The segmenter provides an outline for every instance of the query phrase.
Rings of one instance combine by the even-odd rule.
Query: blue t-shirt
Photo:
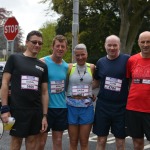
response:
[[[45,58],[44,56],[44,60],[47,65],[48,69],[48,85],[49,101],[49,106],[47,107],[52,108],[67,108],[66,103],[66,97],[65,90],[66,82],[66,78],[68,70],[68,65],[63,59],[61,64],[57,64],[52,60],[50,56],[46,56]]]
[[[125,54],[120,54],[117,58],[113,60],[109,60],[106,56],[101,58],[97,61],[96,67],[96,71],[94,77],[96,80],[100,80],[100,90],[98,94],[98,101],[102,101],[102,103],[114,105],[118,105],[122,106],[126,104],[127,100],[128,92],[128,80],[126,77],[126,65],[127,61],[130,56]]]

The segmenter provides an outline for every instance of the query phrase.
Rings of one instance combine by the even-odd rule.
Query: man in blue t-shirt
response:
[[[68,129],[68,121],[67,117],[68,115],[68,111],[66,103],[66,96],[65,92],[66,86],[66,81],[68,70],[68,66],[69,66],[63,59],[63,57],[67,51],[67,38],[62,35],[56,35],[53,40],[52,45],[52,54],[44,57],[40,59],[42,61],[47,65],[48,69],[48,92],[49,96],[48,115],[47,113],[48,121],[48,127],[46,132],[39,135],[37,139],[38,146],[37,146],[36,150],[44,150],[48,134],[49,131],[52,130],[52,136],[53,150],[62,149],[62,142],[63,134],[64,130]]]
[[[107,140],[107,136],[109,135],[109,131],[111,127],[111,131],[114,135],[116,140],[116,145],[117,149],[124,149],[125,143],[125,109],[127,100],[128,90],[128,81],[126,78],[126,64],[129,57],[129,55],[124,54],[120,54],[120,38],[115,35],[111,35],[106,38],[105,43],[105,47],[107,54],[106,56],[101,58],[97,61],[96,68],[96,72],[95,72],[93,88],[99,85],[100,82],[100,89],[98,95],[98,99],[96,103],[95,115],[93,127],[93,133],[97,135],[98,137],[97,145],[97,149],[105,149]]]

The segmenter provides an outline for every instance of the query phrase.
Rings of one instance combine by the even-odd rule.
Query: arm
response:
[[[72,67],[73,64],[71,63],[69,63],[68,71],[66,79],[66,89],[65,89],[67,92],[69,82],[69,78]]]
[[[1,93],[2,106],[7,106],[7,108],[9,108],[8,103],[8,99],[9,89],[9,85],[11,77],[11,74],[6,72],[3,74],[2,82]],[[8,117],[12,115],[9,113],[11,112],[7,111],[6,112],[1,114],[1,119],[2,117],[3,122],[8,122]]]
[[[94,78],[92,85],[92,89],[99,88],[100,84],[100,81],[95,79]]]
[[[44,58],[40,58],[39,60],[45,63],[45,62]]]
[[[94,78],[95,69],[95,65],[93,64],[90,65],[90,66],[93,77],[92,89],[98,88],[100,84],[100,81],[95,79]]]
[[[48,125],[47,120],[48,105],[48,84],[46,83],[42,83],[42,100],[43,112],[42,127],[41,132],[47,131],[46,130]]]

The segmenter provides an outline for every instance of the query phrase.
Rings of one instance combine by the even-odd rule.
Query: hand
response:
[[[93,94],[92,97],[93,103],[95,101],[97,97]]]
[[[42,133],[46,131],[48,126],[47,119],[48,118],[44,116],[42,120],[42,128],[40,132],[42,132]]]
[[[1,114],[2,121],[5,123],[9,122],[8,121],[8,117],[12,117],[11,116],[10,112],[6,112],[6,113]]]

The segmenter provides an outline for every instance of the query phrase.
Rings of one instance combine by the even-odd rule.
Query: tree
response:
[[[40,58],[44,56],[49,55],[52,53],[51,48],[51,44],[54,37],[56,35],[55,32],[56,23],[46,22],[47,23],[42,24],[44,25],[38,30],[42,32],[43,38],[43,43],[44,43],[42,47],[42,49],[39,54],[38,57]]]
[[[137,35],[141,32],[145,30],[150,30],[149,21],[150,23],[150,1],[148,0],[91,0],[80,0],[79,3],[79,42],[83,42],[87,45],[89,57],[88,56],[89,62],[96,62],[98,58],[106,54],[104,48],[104,44],[105,38],[111,34],[119,35],[121,39],[121,52],[131,54],[131,52],[135,52],[135,49],[137,49],[137,42],[134,41],[137,39]],[[73,0],[44,0],[44,2],[53,3],[52,9],[62,16],[58,19],[58,24],[56,28],[56,33],[71,34],[72,26],[72,16]]]
[[[147,15],[150,14],[150,1],[148,0],[118,0],[118,4],[120,9],[120,16],[121,20],[120,31],[119,35],[121,40],[121,48],[122,52],[126,53],[131,54],[134,43],[138,33],[143,23],[144,18],[149,18],[148,21],[150,20],[150,16]],[[150,30],[150,27],[148,26],[147,30]]]
[[[51,50],[52,44],[51,46],[53,39],[56,35],[55,29],[57,24],[56,23],[46,22],[39,30],[41,31],[43,36],[43,40],[44,44],[43,43],[42,49],[38,55],[38,58],[44,57],[44,56],[52,54],[52,48]],[[68,51],[64,58],[67,62],[70,62],[70,58],[71,54],[70,56],[70,51]]]

